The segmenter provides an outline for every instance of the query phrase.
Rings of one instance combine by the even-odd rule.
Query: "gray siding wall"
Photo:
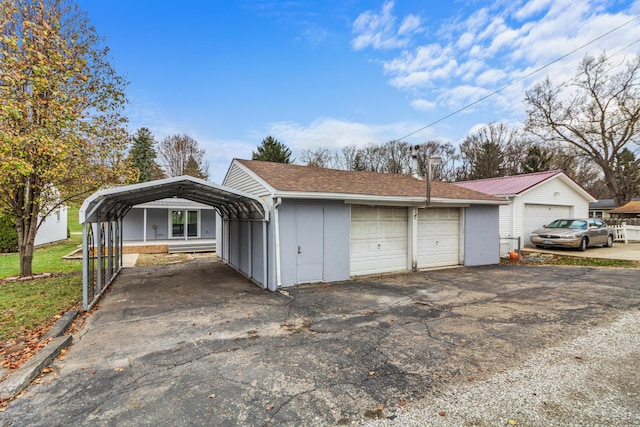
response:
[[[169,208],[147,208],[147,241],[169,239]],[[143,229],[144,223],[144,208],[132,208],[123,219],[123,241],[142,241],[144,237]],[[212,239],[216,237],[216,215],[214,210],[210,209],[200,209],[201,233],[200,238]]]
[[[499,263],[499,249],[500,244],[499,235],[499,206],[471,206],[465,209],[464,226],[464,265],[468,266],[485,265],[495,264]]]
[[[262,221],[234,220],[221,221],[220,235],[218,237],[219,250],[218,254],[223,259],[248,277],[253,279],[266,287],[263,269],[264,271],[263,225]]]
[[[210,239],[216,238],[216,211],[209,209],[204,209],[200,211],[201,219],[201,238]]]
[[[297,204],[316,205],[324,211],[323,224],[318,224],[324,231],[320,241],[315,244],[323,246],[323,276],[321,280],[327,282],[331,281],[346,280],[350,277],[350,206],[340,202],[296,200],[284,200],[279,209],[281,265],[281,283],[283,287],[296,285],[298,238],[296,228],[296,220]]]
[[[126,215],[123,219],[123,241],[137,241],[143,239],[143,216],[144,214],[143,209],[131,209]]]

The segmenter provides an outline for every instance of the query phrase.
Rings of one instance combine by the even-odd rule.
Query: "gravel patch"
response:
[[[599,327],[586,330],[584,335],[563,345],[538,352],[519,368],[502,371],[483,381],[453,384],[442,392],[411,406],[407,405],[394,413],[384,413],[388,418],[362,423],[369,426],[538,426],[546,425],[581,426],[593,425],[604,426],[623,426],[640,425],[640,310],[624,314],[607,327]]]

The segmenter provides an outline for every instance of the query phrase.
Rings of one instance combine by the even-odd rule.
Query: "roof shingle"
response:
[[[279,191],[322,193],[340,193],[345,194],[402,197],[426,197],[426,181],[414,178],[408,175],[392,174],[358,171],[350,171],[258,161],[235,160],[249,169],[275,189]],[[438,198],[464,200],[478,200],[495,201],[502,200],[490,195],[448,183],[437,181],[432,181],[431,197]]]
[[[631,201],[626,204],[622,206],[609,211],[609,213],[640,213],[640,200],[638,201]]]

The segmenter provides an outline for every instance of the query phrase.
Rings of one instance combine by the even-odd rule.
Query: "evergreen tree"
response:
[[[526,156],[522,163],[522,169],[523,173],[532,173],[545,171],[549,171],[552,155],[550,151],[542,149],[539,145],[534,145],[528,148]]]
[[[129,153],[129,159],[132,165],[139,171],[138,182],[145,182],[156,179],[162,178],[164,175],[155,160],[157,155],[154,147],[155,143],[154,137],[148,128],[142,126],[133,138],[133,144]]]
[[[289,164],[293,162],[290,158],[292,153],[288,147],[271,136],[268,136],[263,139],[261,146],[257,146],[257,152],[252,152],[252,160],[256,160]]]
[[[200,164],[192,155],[190,155],[185,167],[183,175],[188,175],[193,177],[208,180],[208,174],[204,172]]]

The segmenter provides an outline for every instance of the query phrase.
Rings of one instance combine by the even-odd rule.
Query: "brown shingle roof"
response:
[[[253,161],[236,159],[236,161],[248,168],[275,189],[279,191],[330,193],[399,197],[426,197],[426,181],[417,179],[407,175],[329,169],[310,166],[304,166],[258,161]],[[504,200],[486,194],[461,187],[453,184],[436,181],[432,181],[431,197],[464,200],[480,200],[493,201]]]
[[[626,204],[622,206],[615,209],[609,211],[609,213],[640,213],[640,201],[631,201]]]

